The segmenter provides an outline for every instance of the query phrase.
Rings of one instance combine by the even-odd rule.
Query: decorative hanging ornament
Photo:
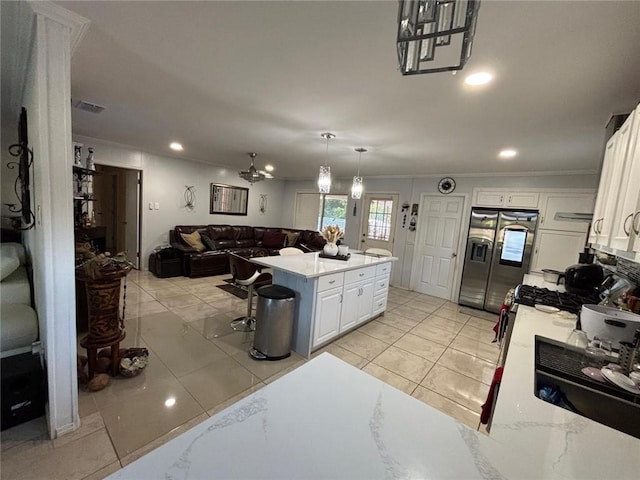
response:
[[[360,169],[361,157],[362,153],[368,152],[366,151],[368,150],[361,147],[354,150],[359,153],[358,166],[357,175],[353,177],[353,181],[351,191],[351,195],[353,199],[360,199],[362,195],[363,191],[363,179],[360,175]]]
[[[325,163],[322,167],[321,165],[319,171],[318,183],[319,193],[326,194],[330,193],[331,181],[331,177],[330,168],[328,165],[328,156],[329,140],[335,138],[337,135],[327,132],[320,135],[326,139],[326,152]]]

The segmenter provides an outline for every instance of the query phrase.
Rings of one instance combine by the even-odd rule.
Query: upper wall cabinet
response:
[[[539,192],[514,191],[503,189],[491,189],[489,190],[479,189],[475,191],[474,200],[474,206],[483,207],[510,208],[521,208],[534,209],[538,207]]]
[[[591,214],[594,210],[596,193],[581,193],[559,192],[557,193],[542,193],[540,201],[540,209],[541,215],[539,225],[540,229],[587,233],[589,221],[587,220],[582,222],[567,220],[572,216],[576,217],[580,216],[571,214]]]
[[[636,240],[640,233],[640,190],[638,186],[640,181],[640,139],[639,135],[640,123],[640,114],[637,108],[627,119],[620,129],[615,133],[607,143],[592,226],[589,236],[589,241],[596,247],[607,248],[624,252],[637,250]]]

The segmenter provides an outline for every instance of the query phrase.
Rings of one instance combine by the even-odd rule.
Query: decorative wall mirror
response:
[[[249,188],[238,187],[229,185],[211,183],[210,188],[210,214],[247,215],[248,196]]]

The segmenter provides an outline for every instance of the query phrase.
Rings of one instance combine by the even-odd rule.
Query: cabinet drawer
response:
[[[385,293],[374,296],[372,315],[377,315],[385,311],[386,310],[387,300],[387,295],[388,294]]]
[[[374,295],[385,294],[385,296],[387,292],[389,287],[389,275],[385,275],[387,276],[380,277],[376,277],[376,280],[374,290]]]
[[[325,275],[318,278],[318,292],[321,292],[331,288],[342,286],[344,282],[344,273],[334,273],[336,274]]]
[[[388,275],[391,273],[391,269],[392,263],[390,262],[386,262],[376,266],[376,276]]]
[[[345,272],[345,283],[347,284],[367,279],[375,277],[376,269],[375,265],[370,267],[367,267],[349,271]]]

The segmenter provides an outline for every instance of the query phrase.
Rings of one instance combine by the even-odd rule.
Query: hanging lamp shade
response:
[[[330,193],[331,183],[331,177],[330,168],[328,165],[328,150],[329,140],[336,137],[334,134],[327,132],[320,135],[326,139],[326,151],[325,164],[322,166],[320,166],[318,180],[318,185],[319,193],[325,194]]]
[[[353,181],[351,189],[351,197],[354,199],[360,199],[362,195],[363,191],[363,179],[360,175],[360,165],[362,152],[363,153],[367,152],[367,150],[363,148],[356,148],[355,151],[359,153],[358,166],[357,175],[353,177]]]
[[[266,178],[265,174],[257,170],[254,165],[254,160],[257,154],[252,152],[248,154],[251,158],[251,162],[250,166],[248,170],[244,170],[239,172],[239,176],[253,185],[256,182],[264,180]]]

